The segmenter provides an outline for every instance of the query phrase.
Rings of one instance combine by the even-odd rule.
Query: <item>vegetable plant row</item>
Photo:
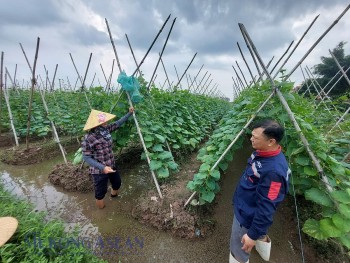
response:
[[[216,124],[228,109],[230,104],[226,100],[200,95],[194,95],[187,91],[177,90],[171,92],[160,90],[154,87],[149,92],[145,92],[147,83],[140,79],[142,93],[145,99],[136,105],[136,114],[151,161],[150,168],[154,170],[159,178],[167,178],[171,171],[177,171],[179,165],[174,161],[173,153],[179,155],[187,153],[196,149],[206,136],[210,134]],[[33,98],[30,134],[37,136],[48,136],[51,132],[50,120],[54,121],[59,134],[81,137],[83,133],[83,128],[90,111],[89,103],[95,109],[109,112],[112,105],[117,104],[112,113],[120,117],[126,113],[129,106],[125,92],[120,92],[113,94],[108,94],[100,87],[91,88],[86,92],[87,100],[83,92],[64,92],[58,91],[48,92],[44,95],[50,112],[46,115],[39,91],[35,92]],[[21,137],[25,136],[27,127],[29,91],[25,90],[12,91],[9,97],[17,134]],[[136,143],[140,142],[135,126],[131,120],[119,129],[117,133],[112,134],[116,147],[120,148],[126,146],[131,142]],[[7,118],[4,123],[6,127],[10,126]],[[4,116],[8,116],[4,107]]]
[[[257,118],[274,118],[286,127],[286,134],[281,143],[290,164],[292,172],[291,182],[295,187],[295,194],[304,195],[307,200],[311,200],[318,208],[320,213],[313,218],[308,219],[303,226],[303,231],[316,239],[323,240],[330,238],[334,238],[343,245],[350,249],[350,170],[349,164],[342,161],[343,153],[348,152],[349,140],[350,120],[346,120],[342,123],[341,130],[346,131],[342,133],[337,129],[327,137],[325,135],[335,123],[334,119],[326,118],[327,114],[320,114],[321,109],[317,107],[314,102],[304,98],[295,93],[290,93],[294,83],[278,83],[279,86],[312,150],[318,159],[333,191],[327,190],[303,145],[288,115],[277,97],[273,97],[265,107],[257,114]],[[199,200],[193,200],[193,204],[202,204],[211,203],[220,190],[219,183],[221,172],[226,170],[234,152],[241,147],[244,138],[240,138],[222,160],[216,169],[211,170],[214,164],[256,111],[272,91],[269,83],[265,83],[260,86],[251,88],[242,92],[240,97],[235,100],[232,108],[220,121],[217,128],[210,137],[205,146],[200,149],[197,157],[202,163],[199,170],[187,185],[188,189],[199,192]],[[241,176],[238,174],[234,175],[230,174],[227,176]]]

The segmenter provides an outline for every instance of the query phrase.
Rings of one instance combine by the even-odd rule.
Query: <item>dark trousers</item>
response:
[[[113,190],[117,190],[120,188],[121,184],[121,179],[120,175],[118,171],[117,171],[113,173],[103,174],[93,174],[94,185],[95,193],[95,198],[98,200],[102,200],[107,192],[108,186],[108,179],[111,183],[112,187]]]

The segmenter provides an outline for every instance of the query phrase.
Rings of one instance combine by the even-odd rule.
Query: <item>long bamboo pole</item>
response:
[[[165,66],[163,62],[163,59],[160,57],[160,59],[164,72],[166,77],[166,81],[168,82],[169,87],[168,87],[170,90],[171,86],[170,81],[166,70]],[[160,54],[158,55],[160,56]]]
[[[350,81],[347,75],[341,66],[338,60],[335,56],[331,50],[329,50],[329,52],[331,55],[336,64],[341,72],[343,76],[346,80],[350,87]]]
[[[233,65],[232,66],[232,67],[234,70],[237,78],[239,82],[242,87],[242,89],[244,89],[244,85],[239,75],[238,74],[238,73]]]
[[[130,42],[126,34],[125,33],[128,43],[130,49],[135,63],[137,68],[139,68],[138,63],[135,56]],[[174,161],[173,153],[172,152],[169,144],[167,140],[165,140],[166,145],[169,152],[171,153],[173,161]],[[150,93],[150,102],[153,109],[154,111],[155,109],[155,107],[152,100],[153,99]],[[140,74],[141,77],[141,72],[139,72]]]
[[[6,86],[5,86],[3,94],[4,94],[4,96],[8,111],[10,123],[13,134],[15,140],[16,146],[19,146],[18,137],[15,128],[13,118],[12,112],[9,100],[9,95],[6,91]],[[6,75],[4,76],[7,76],[7,72],[5,73]],[[6,77],[5,78],[6,80]]]
[[[197,76],[199,75],[201,71],[204,66],[204,64],[202,64],[201,68],[199,70],[193,80],[192,82],[191,80],[191,83],[189,87],[189,91],[190,91],[193,84],[196,80]]]
[[[197,54],[197,52],[196,52],[188,65],[181,77],[178,82],[175,86],[177,87],[180,83],[187,71],[191,65]]]
[[[299,45],[306,35],[315,22],[319,16],[320,15],[317,15],[309,26],[306,30],[302,36],[298,41],[296,45],[295,45],[293,49],[286,59],[282,64],[279,69],[278,69],[273,77],[274,80],[278,74],[282,69],[283,67],[288,61]]]
[[[288,52],[291,46],[293,45],[294,41],[294,39],[290,44],[286,50],[279,59],[271,70],[270,73],[271,75],[272,73],[276,67],[283,58]]]
[[[237,45],[239,50],[242,57],[249,72],[253,82],[254,82],[255,86],[256,84],[255,79],[249,66],[244,56],[240,46],[238,42],[237,41]]]
[[[249,86],[243,73],[237,61],[235,61],[236,64],[243,78],[246,85],[246,87],[250,87]]]
[[[148,151],[143,138],[141,130],[136,117],[135,111],[134,110],[133,115],[134,120],[137,130],[138,134],[144,150],[149,167],[151,162]],[[107,19],[105,19],[109,34],[110,40],[111,41],[115,56],[116,59],[118,63],[118,67],[120,72],[122,72],[122,69],[120,65],[119,60],[115,46],[110,29],[108,23]],[[159,186],[158,181],[153,170],[151,169],[150,168],[151,174],[153,179],[160,198],[163,199],[163,195],[162,194]],[[130,96],[128,92],[126,92],[128,99],[130,107],[133,107]]]
[[[145,59],[152,48],[154,44],[158,38],[160,34],[164,28],[169,19],[171,15],[170,13],[169,15],[163,24],[161,28],[154,39],[146,53],[142,59],[138,67],[138,69],[137,67],[132,75],[133,77],[137,71],[138,71],[139,67],[143,64]],[[108,24],[107,20],[106,19],[106,24]],[[110,35],[110,32],[109,33]]]
[[[2,101],[3,85],[3,64],[4,56],[4,52],[1,52],[1,56],[0,69],[0,120],[2,123]],[[1,134],[1,126],[0,128],[0,136]]]
[[[31,83],[32,84],[31,89],[30,97],[29,101],[28,112],[27,123],[26,142],[26,147],[28,150],[29,146],[29,137],[31,120],[31,113],[32,103],[35,85],[36,85],[36,81],[35,74],[36,66],[38,55],[40,40],[39,36],[37,39],[37,43],[35,56],[32,74],[32,78]]]
[[[50,122],[50,123],[52,127],[52,132],[53,130],[55,140],[59,146],[61,152],[66,165],[68,164],[67,161],[64,148],[63,147],[61,144],[56,128],[54,123],[51,119]],[[47,115],[49,115],[49,111],[43,94],[43,91],[39,89],[39,90],[45,110]],[[36,60],[33,67],[33,69],[32,74],[34,75],[35,74]],[[47,72],[45,67],[46,75],[46,79],[48,79]],[[21,45],[24,54],[26,58],[27,58],[23,48]],[[56,63],[56,71],[57,69],[58,63],[57,65]],[[36,53],[36,57],[37,59],[37,55]],[[30,69],[31,70],[32,70],[31,66]],[[55,82],[53,81],[51,82],[53,83]],[[39,37],[38,39],[40,40]],[[52,85],[51,83],[49,84]],[[28,144],[27,147],[28,149]]]
[[[174,19],[167,36],[164,44],[160,53],[160,56],[157,62],[156,66],[154,70],[151,78],[147,87],[147,90],[149,90],[152,82],[157,70],[158,66],[160,62],[160,60],[163,54],[168,41],[174,25],[176,21],[177,18]]]

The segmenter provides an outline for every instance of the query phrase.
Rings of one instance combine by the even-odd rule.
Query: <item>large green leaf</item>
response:
[[[320,228],[323,233],[324,233],[325,237],[339,237],[342,235],[342,231],[336,227],[332,220],[333,219],[327,218],[320,220]]]
[[[158,160],[151,160],[150,163],[150,169],[153,170],[153,171],[158,169],[162,167],[162,162]]]
[[[315,188],[311,188],[305,192],[305,198],[314,202],[321,205],[330,207],[333,206],[333,203],[329,196],[324,192],[319,189]]]
[[[165,138],[164,136],[157,134],[154,135],[160,140],[160,142],[164,143],[166,139]]]
[[[339,212],[347,218],[350,219],[350,206],[345,204],[339,204]]]
[[[306,175],[312,176],[316,176],[317,174],[317,173],[316,169],[311,166],[304,166],[304,169],[303,170]]]
[[[172,155],[171,152],[168,151],[164,151],[160,153],[156,156],[160,159],[163,160],[168,159],[172,159]]]
[[[342,203],[346,204],[350,204],[350,196],[346,191],[338,190],[337,191],[333,191],[331,194],[332,197],[336,200]]]
[[[208,172],[210,168],[211,168],[209,164],[205,163],[203,163],[200,167],[199,172]]]
[[[210,172],[210,174],[216,181],[220,179],[220,172],[218,170],[214,170]]]
[[[306,166],[310,164],[311,163],[309,158],[305,156],[301,155],[297,156],[296,160],[295,158],[296,163],[302,166]]]
[[[194,175],[194,180],[199,180],[207,178],[208,175],[205,173],[201,172]]]
[[[163,150],[163,148],[161,144],[155,144],[152,148],[153,151],[158,152],[162,152]]]
[[[350,219],[348,219],[342,216],[341,214],[337,213],[332,216],[332,220],[334,224],[337,228],[343,232],[349,232],[350,230]]]
[[[304,224],[303,229],[302,227],[303,232],[311,236],[316,239],[321,240],[327,239],[326,238],[320,228],[320,222],[313,219],[308,219]]]
[[[206,191],[202,193],[201,198],[207,202],[210,203],[214,200],[215,196],[214,192],[210,191]]]
[[[161,167],[161,168],[157,170],[158,177],[161,178],[165,178],[169,177],[169,172],[168,168],[164,167]]]

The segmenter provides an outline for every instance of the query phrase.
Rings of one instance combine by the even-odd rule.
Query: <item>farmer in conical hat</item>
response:
[[[104,200],[105,194],[107,193],[108,181],[109,180],[112,186],[111,197],[118,197],[118,191],[121,185],[121,180],[119,172],[116,169],[114,156],[112,150],[112,138],[110,133],[118,129],[123,123],[127,121],[134,111],[134,107],[130,107],[128,113],[120,119],[110,124],[107,122],[116,117],[115,115],[96,110],[92,110],[90,114],[83,130],[88,132],[85,136],[82,145],[83,160],[90,165],[89,171],[93,177],[96,202],[97,207],[101,209],[105,207]]]

